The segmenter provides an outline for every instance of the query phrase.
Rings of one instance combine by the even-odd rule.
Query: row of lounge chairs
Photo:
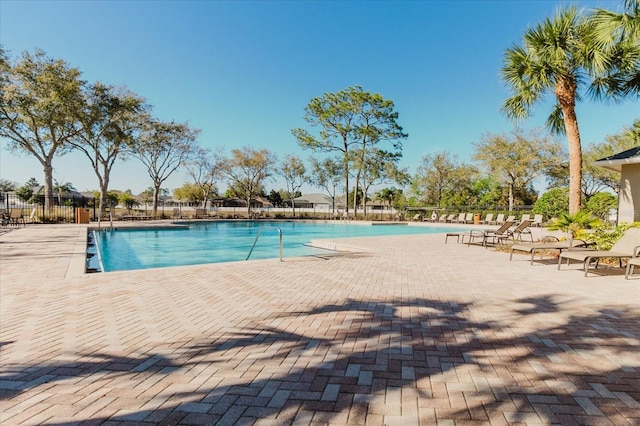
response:
[[[472,230],[470,231],[468,245],[479,240],[480,240],[482,245],[486,248],[490,241],[492,244],[501,243],[505,240],[510,239],[522,241],[523,240],[523,236],[528,235],[532,243],[533,241],[533,235],[530,228],[532,224],[532,220],[526,220],[516,225],[515,221],[508,221],[503,224],[497,229],[486,229],[482,231]]]
[[[532,225],[532,220],[526,220],[518,224],[514,221],[508,221],[503,224],[497,229],[473,230],[466,232],[452,232],[446,233],[445,244],[449,237],[457,237],[458,242],[464,242],[464,238],[468,237],[467,245],[475,244],[479,244],[485,247],[489,245],[502,244],[504,240],[513,239],[513,241],[523,241],[523,237],[528,235],[528,237],[533,243],[533,235],[530,228]]]
[[[543,226],[543,215],[536,213],[532,219],[530,214],[523,214],[518,222],[515,215],[506,216],[505,214],[497,214],[494,219],[494,213],[487,213],[485,218],[480,220],[479,224],[496,225],[503,225],[508,222],[517,223],[522,223],[526,221],[530,221],[530,226]],[[451,223],[474,224],[474,213],[445,214],[445,213],[436,218],[435,216],[427,220],[432,222],[447,223]]]
[[[601,259],[608,258],[617,259],[621,269],[623,259],[628,259],[625,271],[625,278],[628,279],[634,272],[634,266],[640,266],[640,228],[628,228],[620,239],[614,244],[610,250],[595,250],[585,240],[575,239],[571,241],[560,241],[557,237],[549,236],[544,238],[539,242],[534,242],[531,235],[531,242],[523,242],[521,237],[530,223],[523,222],[512,230],[513,222],[508,222],[497,229],[487,229],[483,231],[471,230],[468,235],[468,245],[479,242],[485,247],[490,243],[502,243],[506,240],[512,238],[514,242],[510,247],[510,260],[512,260],[514,251],[528,252],[531,256],[530,263],[533,264],[535,253],[540,253],[541,259],[545,251],[558,250],[558,271],[565,261],[568,266],[571,261],[582,263],[585,277],[587,277],[590,270],[596,269]],[[516,242],[516,235],[519,231],[519,242]],[[459,237],[463,233],[456,233]]]

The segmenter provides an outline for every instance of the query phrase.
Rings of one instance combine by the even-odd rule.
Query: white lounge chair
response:
[[[488,213],[485,218],[485,219],[479,222],[482,224],[490,224],[493,220],[493,213]]]
[[[495,220],[489,222],[490,225],[501,225],[505,223],[505,215],[501,213],[499,214],[498,214]]]
[[[531,226],[541,227],[543,222],[543,215],[541,214],[535,214],[534,217],[533,221]]]
[[[575,239],[571,242],[567,240],[561,241],[556,236],[546,236],[540,242],[526,243],[517,243],[510,246],[510,260],[512,260],[514,251],[520,251],[529,253],[531,255],[530,259],[530,263],[532,266],[536,252],[540,252],[540,259],[542,260],[543,256],[546,251],[555,250],[561,252],[565,250],[578,249],[585,250],[588,244],[583,240],[579,239]]]
[[[558,262],[558,269],[560,270],[562,261],[566,259],[568,265],[571,260],[584,263],[584,275],[587,276],[591,264],[594,263],[594,269],[597,268],[600,259],[605,258],[619,258],[620,267],[622,267],[622,258],[632,258],[636,252],[636,247],[640,245],[640,228],[628,228],[619,240],[612,246],[611,250],[597,251],[598,250],[588,251],[572,251],[563,252],[559,255]]]
[[[640,266],[640,246],[636,246],[634,249],[634,253],[632,258],[628,261],[625,274],[625,279],[629,279],[630,276],[633,275],[635,265],[636,266]]]

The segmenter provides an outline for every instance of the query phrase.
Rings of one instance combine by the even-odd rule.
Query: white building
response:
[[[618,224],[625,222],[629,223],[637,221],[640,221],[640,146],[597,160],[594,164],[609,170],[621,173],[620,182],[620,188],[618,200]]]

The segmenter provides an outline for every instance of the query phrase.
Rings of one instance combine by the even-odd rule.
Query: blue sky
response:
[[[307,160],[311,153],[300,149],[290,130],[306,126],[303,109],[313,97],[357,85],[394,101],[400,124],[410,136],[404,143],[402,166],[414,173],[423,155],[445,150],[458,155],[461,160],[470,161],[473,143],[486,133],[500,133],[512,131],[514,125],[500,113],[501,102],[510,95],[498,77],[505,49],[520,41],[524,31],[554,13],[560,5],[575,4],[584,8],[603,7],[614,10],[622,6],[618,1],[479,1],[142,1],[34,1],[0,0],[0,42],[14,59],[23,51],[39,48],[81,70],[86,81],[125,86],[150,102],[157,119],[184,122],[202,130],[200,145],[213,148],[223,146],[228,154],[231,149],[248,145],[273,150],[280,158],[292,152]],[[640,118],[640,108],[637,99],[618,104],[604,104],[584,99],[577,111],[584,146],[599,142]],[[77,154],[54,159],[54,178],[61,182],[71,182],[79,191],[99,188],[87,158]],[[22,183],[32,176],[43,182],[41,164],[28,155],[17,156],[7,152],[5,140],[0,155],[0,177]],[[133,158],[115,165],[109,188],[139,192],[152,185],[143,166]],[[542,127],[550,109],[549,105],[539,105],[532,118],[520,124],[525,129]],[[172,189],[188,181],[186,173],[177,173],[163,186]],[[284,188],[282,181],[267,182],[267,190]]]

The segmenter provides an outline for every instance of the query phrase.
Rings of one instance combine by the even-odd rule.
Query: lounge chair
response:
[[[37,211],[37,207],[34,207],[31,211],[31,212],[28,218],[25,219],[25,223],[36,224],[38,223],[38,220],[36,215]]]
[[[449,237],[456,237],[458,243],[464,243],[464,237],[470,235],[466,232],[447,232],[445,236],[445,245],[448,241]]]
[[[9,224],[16,225],[16,226],[20,224],[21,222],[24,226],[25,225],[25,221],[23,215],[23,209],[21,208],[11,208],[10,211],[9,220]]]
[[[413,221],[420,221],[422,218],[421,214],[416,214],[415,216],[414,214]]]
[[[514,223],[516,222],[515,215],[510,215],[506,218],[505,222],[514,222]]]
[[[445,223],[447,220],[447,214],[445,214],[447,213],[443,214],[439,217],[438,222]]]
[[[588,251],[568,251],[560,253],[558,260],[558,269],[559,271],[563,260],[566,259],[568,265],[572,260],[584,263],[584,275],[587,276],[591,264],[595,261],[594,269],[597,268],[600,259],[605,258],[619,258],[620,267],[622,267],[622,258],[632,258],[635,252],[636,247],[640,245],[640,228],[628,228],[619,240],[612,246],[611,250],[597,251],[598,250]]]
[[[464,223],[468,224],[472,224],[473,222],[473,218],[474,214],[472,213],[467,213],[465,216]]]
[[[480,221],[481,224],[490,224],[493,220],[493,213],[488,213],[485,218],[485,219]]]
[[[530,214],[524,214],[521,216],[520,223],[521,223],[525,221],[531,221],[531,219]]]
[[[640,266],[640,246],[636,246],[634,249],[633,257],[628,261],[625,274],[625,279],[629,279],[630,275],[632,275],[634,271],[634,267],[636,266]]]
[[[505,223],[505,215],[501,213],[499,214],[498,214],[495,220],[489,222],[490,225],[501,225]]]
[[[449,214],[446,219],[446,222],[451,223],[453,223],[455,220],[455,214]]]
[[[518,240],[522,241],[522,236],[523,234],[527,234],[531,237],[531,242],[533,242],[533,236],[531,230],[529,228],[532,222],[531,220],[524,220],[513,230],[509,232],[510,236],[512,236],[515,242],[516,238],[516,233],[517,235]]]
[[[533,221],[531,226],[541,227],[543,222],[543,215],[541,214],[535,214],[534,217]]]
[[[519,243],[513,244],[510,248],[510,260],[512,260],[514,251],[528,252],[531,256],[530,260],[530,264],[533,265],[534,257],[537,251],[540,253],[540,259],[542,260],[545,251],[554,250],[561,252],[564,250],[578,249],[585,250],[588,245],[584,240],[578,239],[574,239],[571,243],[567,240],[561,242],[556,236],[545,236],[541,242],[529,243]]]
[[[496,241],[500,242],[511,237],[509,230],[514,224],[513,220],[511,222],[506,222],[497,229],[486,229],[482,231],[476,231],[474,230],[470,231],[469,237],[468,246],[476,239],[481,238],[482,240],[482,244],[486,249],[489,239],[491,239],[493,245]]]
[[[465,221],[465,213],[459,213],[458,218],[451,222],[458,223],[464,223]]]

